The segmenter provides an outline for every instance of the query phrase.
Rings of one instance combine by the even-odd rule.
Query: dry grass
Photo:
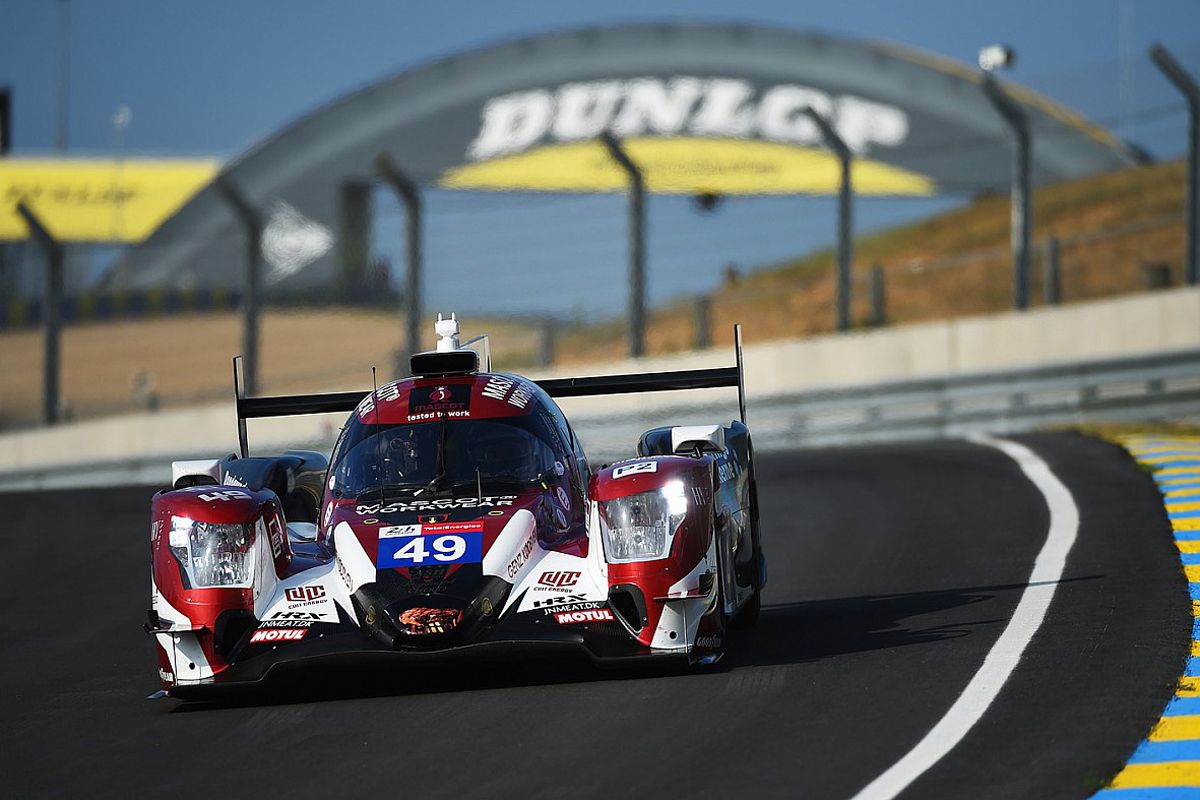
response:
[[[135,408],[133,385],[135,374],[144,371],[153,375],[155,391],[163,407],[228,398],[232,390],[231,357],[241,351],[241,321],[237,313],[212,313],[155,319],[89,323],[64,327],[62,349],[62,395],[73,417],[88,417]],[[377,365],[381,381],[392,377],[394,354],[401,344],[403,323],[395,314],[371,311],[267,311],[261,319],[262,393],[277,393],[370,388],[370,366]],[[37,418],[41,401],[42,349],[40,333],[36,330],[0,334],[0,425],[24,424]],[[497,362],[502,364],[506,353],[534,349],[533,336],[513,324],[479,322],[464,334],[486,331],[498,347]]]
[[[1062,301],[1070,302],[1142,290],[1142,265],[1151,262],[1168,264],[1179,281],[1184,249],[1184,164],[1179,161],[1126,170],[1046,187],[1035,192],[1035,243],[1052,234],[1060,239]],[[877,264],[885,268],[888,322],[901,323],[1004,311],[1011,307],[1012,285],[1009,245],[1010,205],[1006,195],[981,197],[958,210],[860,238],[855,243],[854,317],[864,325],[869,312],[867,269]],[[834,252],[826,250],[754,272],[736,285],[723,287],[713,297],[714,344],[729,344],[733,321],[743,321],[747,338],[758,341],[816,334],[833,330]],[[693,307],[689,301],[679,301],[650,313],[647,342],[651,355],[689,349],[694,341]],[[619,358],[625,350],[622,325],[595,325],[563,335],[558,360],[570,363]],[[1031,298],[1036,306],[1042,301],[1041,253],[1035,253]]]

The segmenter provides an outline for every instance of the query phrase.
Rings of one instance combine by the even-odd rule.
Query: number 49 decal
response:
[[[394,538],[380,539],[377,566],[381,568],[417,566],[431,564],[479,563],[482,559],[482,531],[470,531],[461,533],[433,535],[416,535]]]

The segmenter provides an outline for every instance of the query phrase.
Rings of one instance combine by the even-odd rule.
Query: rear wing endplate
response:
[[[573,397],[727,387],[738,389],[739,418],[745,425],[746,415],[741,325],[734,325],[735,366],[652,373],[637,373],[599,376],[547,379],[534,382],[552,397]],[[352,411],[371,391],[360,391],[282,396],[245,397],[242,359],[239,355],[233,361],[235,400],[241,458],[248,455],[247,419]]]

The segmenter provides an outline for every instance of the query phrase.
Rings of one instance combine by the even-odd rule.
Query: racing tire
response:
[[[761,590],[756,590],[749,600],[734,615],[727,624],[728,629],[745,630],[753,628],[759,619],[761,608]]]

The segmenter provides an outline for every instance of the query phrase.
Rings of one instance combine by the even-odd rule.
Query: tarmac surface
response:
[[[1,694],[0,781],[6,797],[313,797],[594,798],[664,796],[851,797],[915,746],[954,703],[1010,620],[1046,537],[1050,514],[1042,495],[1005,453],[975,443],[948,441],[762,454],[758,469],[769,580],[759,626],[731,637],[729,654],[717,669],[697,673],[623,672],[613,675],[571,663],[511,662],[366,675],[323,672],[228,705],[145,699],[159,688],[151,641],[140,629],[149,602],[148,488],[0,494],[4,539],[0,571]],[[1081,511],[1078,535],[1049,611],[1016,668],[978,724],[944,758],[908,787],[902,797],[1087,797],[1118,771],[1161,712],[1188,657],[1191,623],[1187,589],[1160,498],[1152,482],[1119,447],[1070,433],[1016,437],[1048,463]]]

